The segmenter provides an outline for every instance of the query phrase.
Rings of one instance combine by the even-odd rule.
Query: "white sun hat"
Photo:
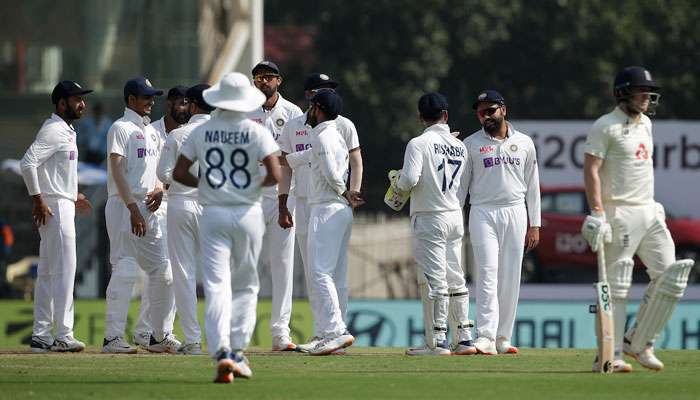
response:
[[[241,112],[250,112],[263,105],[266,100],[266,96],[258,89],[254,87],[246,76],[237,72],[232,72],[227,74],[217,83],[210,88],[203,91],[203,99],[210,105],[222,109]]]

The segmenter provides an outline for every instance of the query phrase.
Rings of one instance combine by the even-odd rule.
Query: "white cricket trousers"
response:
[[[464,231],[462,214],[461,210],[434,212],[419,212],[414,214],[411,219],[413,235],[414,256],[422,274],[426,277],[430,289],[429,298],[435,298],[448,295],[448,289],[456,289],[465,290],[465,279],[461,264],[462,242]]]
[[[40,236],[40,261],[38,267],[34,293],[34,316],[33,335],[50,344],[54,341],[51,331],[53,322],[55,326],[55,337],[60,340],[73,335],[74,316],[73,297],[76,261],[75,203],[71,200],[59,197],[45,196],[44,201],[54,214],[46,219],[46,223],[38,228]]]
[[[307,248],[311,283],[310,300],[314,319],[317,325],[318,332],[325,337],[342,335],[347,329],[343,317],[346,311],[341,308],[341,304],[347,304],[348,291],[347,286],[347,248],[350,238],[353,219],[352,209],[346,204],[333,202],[312,205],[308,227]]]
[[[124,331],[132,289],[137,275],[138,267],[142,268],[148,275],[149,322],[156,340],[160,341],[171,329],[171,325],[168,321],[173,305],[172,274],[167,256],[167,248],[161,224],[157,215],[148,211],[143,203],[138,203],[139,209],[146,223],[146,235],[140,238],[132,234],[129,213],[119,196],[111,196],[107,202],[105,210],[106,223],[110,242],[110,261],[112,265],[112,275],[107,290],[107,308],[105,320],[105,337],[109,338],[124,335]]]
[[[521,269],[527,223],[527,212],[524,204],[509,206],[489,206],[479,205],[471,207],[469,222],[469,228],[476,265],[477,275],[476,290],[476,306],[477,336],[493,339],[501,338],[511,340],[520,288]]]
[[[149,300],[149,291],[148,293],[149,282],[148,275],[141,269],[136,269],[136,273],[141,277],[143,285],[139,313],[134,329],[135,334],[151,333],[153,330],[150,325],[149,320],[150,307]],[[168,245],[169,239],[167,224],[168,206],[167,198],[165,196],[158,209],[154,213],[157,219],[163,236],[163,240],[166,244],[166,257],[168,260],[168,269],[172,271]],[[173,332],[176,310],[175,300],[173,298],[171,309],[166,320],[166,332]],[[177,286],[173,285],[175,291]]]
[[[199,233],[199,222],[202,212],[202,208],[195,197],[175,195],[170,195],[168,200],[167,219],[167,240],[171,267],[173,274],[173,283],[176,306],[180,324],[184,334],[185,343],[201,343],[201,330],[199,324],[197,312],[196,279],[197,267],[199,263],[199,252],[200,248]]]
[[[289,336],[290,330],[289,324],[291,316],[293,289],[294,252],[295,227],[284,229],[279,225],[279,218],[278,199],[274,198],[264,197],[262,202],[265,224],[265,233],[263,238],[262,259],[260,265],[267,263],[270,269],[272,288],[272,305],[270,321],[270,332],[272,336]],[[287,202],[288,208],[293,215],[295,206],[294,196],[289,195]]]
[[[264,227],[263,212],[259,204],[250,206],[204,206],[199,226],[201,249],[201,263],[205,296],[205,325],[208,352],[213,358],[221,348],[227,351],[247,348],[255,327],[257,299],[259,288],[257,265],[261,250]]]

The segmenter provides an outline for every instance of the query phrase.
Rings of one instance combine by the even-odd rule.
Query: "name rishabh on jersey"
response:
[[[432,212],[457,210],[461,208],[458,196],[458,191],[461,184],[461,179],[467,159],[467,155],[464,144],[450,134],[450,127],[446,124],[436,124],[429,127],[419,136],[412,139],[407,146],[400,178],[396,184],[399,189],[405,191],[411,191],[410,214],[413,215],[417,212]]]
[[[259,162],[280,150],[269,131],[264,127],[246,118],[243,114],[231,111],[222,111],[208,121],[195,128],[182,146],[181,154],[189,160],[199,162],[201,174],[198,187],[200,204],[227,206],[252,205],[260,203],[261,198],[264,169],[259,168]]]

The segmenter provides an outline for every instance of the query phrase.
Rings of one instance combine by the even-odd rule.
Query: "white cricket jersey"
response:
[[[464,203],[468,189],[471,205],[508,206],[526,203],[530,226],[535,227],[541,226],[540,192],[538,171],[535,146],[531,138],[524,134],[515,130],[509,123],[506,139],[502,140],[495,139],[482,130],[476,132],[464,140],[468,155],[468,160],[462,182],[463,187],[460,191],[460,201]]]
[[[600,170],[601,192],[601,199],[605,205],[646,205],[654,202],[654,186],[652,125],[650,119],[642,113],[638,121],[633,121],[617,106],[613,111],[601,117],[595,122],[588,135],[585,146],[585,153],[604,160]]]
[[[269,110],[264,109],[262,106],[257,109],[246,114],[248,118],[266,127],[271,132],[274,139],[279,145],[279,139],[286,123],[290,120],[303,114],[299,107],[285,99],[278,93],[278,99],[274,106]],[[276,199],[278,194],[278,188],[276,184],[272,186],[263,188],[263,196]],[[263,175],[266,171],[261,165]]]
[[[78,150],[76,142],[76,133],[72,126],[68,124],[58,115],[52,114],[43,124],[38,132],[35,140],[27,150],[20,162],[22,175],[30,195],[59,196],[70,200],[77,201],[78,180],[77,176]]]
[[[169,133],[166,131],[165,120],[164,122],[165,117],[164,116],[159,119],[155,121],[150,124],[158,133],[160,138],[164,141]]]
[[[447,124],[435,124],[425,129],[421,135],[410,140],[407,145],[400,177],[396,185],[399,189],[407,192],[411,190],[410,215],[420,212],[431,212],[460,210],[461,206],[457,195],[467,159],[464,144],[453,136]]]
[[[329,120],[319,124],[311,130],[311,147],[309,157],[311,168],[311,188],[308,204],[315,204],[337,202],[348,204],[346,199],[342,195],[346,190],[346,184],[348,176],[348,164],[349,156],[344,140],[337,130],[335,120]]]
[[[126,160],[126,179],[132,195],[135,199],[139,200],[156,187],[156,170],[161,148],[161,139],[158,132],[149,124],[149,119],[139,115],[131,109],[126,108],[123,117],[114,122],[110,128],[107,138],[107,154],[117,154],[123,156]],[[108,196],[115,196],[119,194],[111,168],[111,163],[108,162]]]
[[[198,187],[200,204],[224,206],[254,205],[261,203],[262,182],[264,178],[264,169],[257,167],[262,160],[280,150],[268,129],[248,119],[241,113],[222,110],[208,121],[196,127],[182,145],[180,154],[194,162],[199,161],[201,174]]]
[[[197,189],[186,186],[172,179],[172,174],[178,159],[182,145],[196,127],[210,120],[210,115],[206,114],[195,114],[190,119],[188,123],[178,128],[173,130],[168,134],[161,152],[160,159],[157,168],[157,177],[164,183],[169,185],[168,192],[169,195],[179,195],[191,197],[197,197]],[[195,161],[188,171],[194,176],[198,176],[199,170],[199,164]]]
[[[306,150],[311,147],[311,137],[308,135],[312,128],[306,124],[307,113],[301,115],[290,120],[286,123],[282,132],[277,141],[282,152],[289,154]],[[349,151],[360,147],[358,134],[354,124],[348,119],[339,115],[336,119],[336,128],[338,132],[344,140],[347,148]],[[310,192],[310,168],[307,164],[294,169],[293,178],[293,186],[291,191],[295,196],[302,197],[308,197]]]

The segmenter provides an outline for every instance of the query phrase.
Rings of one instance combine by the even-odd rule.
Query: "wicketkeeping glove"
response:
[[[585,218],[581,228],[581,232],[583,237],[589,244],[593,252],[597,252],[600,247],[601,246],[612,241],[612,230],[611,226],[606,219],[605,213],[595,213],[595,212]]]
[[[396,211],[400,211],[404,206],[408,200],[410,196],[410,192],[406,192],[402,191],[396,187],[396,183],[397,183],[400,176],[400,170],[389,170],[388,176],[390,183],[389,187],[385,195],[384,202],[391,208]]]

